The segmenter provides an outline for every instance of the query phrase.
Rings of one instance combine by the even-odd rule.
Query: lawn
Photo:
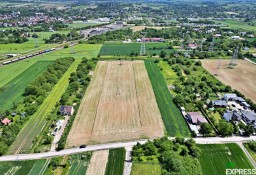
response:
[[[12,109],[13,103],[20,103],[23,98],[22,94],[23,94],[25,89],[28,85],[29,84],[38,77],[46,70],[48,65],[54,62],[51,61],[38,61],[32,65],[27,69],[1,88],[4,90],[0,91],[0,99],[4,99],[5,100],[0,100],[0,110],[4,110],[3,111],[10,109],[11,107]]]
[[[126,152],[124,148],[115,148],[117,149],[112,149],[109,151],[108,162],[106,168],[105,175],[121,175],[123,174],[124,164],[125,156],[125,152]]]
[[[153,89],[161,114],[167,133],[170,136],[175,136],[186,137],[190,136],[190,131],[189,133],[188,127],[180,111],[173,101],[173,98],[170,93],[167,87],[165,80],[158,67],[158,65],[151,60],[145,60],[145,64]]]
[[[228,19],[230,20],[216,21],[215,22],[223,24],[228,26],[228,28],[236,29],[240,29],[248,31],[252,31],[256,32],[256,28],[255,26],[251,26],[247,24],[249,23],[233,19]]]
[[[161,168],[160,164],[154,163],[141,163],[135,162],[137,163],[133,163],[131,173],[131,175],[160,175],[161,173]]]
[[[249,169],[253,168],[253,167],[248,159],[244,153],[237,144],[209,144],[205,145],[198,145],[198,146],[201,150],[201,155],[199,159],[202,169],[204,175],[220,175],[225,174],[227,168],[228,169],[234,168],[243,169]]]
[[[141,43],[104,43],[100,51],[99,55],[105,56],[106,55],[130,55],[132,51],[135,53],[140,54]],[[168,54],[174,51],[173,49],[167,49],[168,45],[168,43],[146,43],[146,52],[150,54],[152,54],[156,53],[158,55],[164,47],[164,49]]]
[[[20,132],[11,146],[9,150],[9,154],[24,152],[29,152],[30,149],[33,144],[33,142],[40,133],[44,127],[45,124],[48,116],[54,108],[54,107],[61,97],[62,95],[65,91],[69,83],[69,78],[71,73],[75,71],[77,67],[81,60],[82,59],[77,59],[71,64],[69,68],[54,87],[49,94],[37,111],[33,116],[31,116],[29,120]]]

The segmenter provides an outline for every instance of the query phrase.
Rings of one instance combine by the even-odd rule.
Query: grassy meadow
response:
[[[230,20],[216,21],[214,22],[219,23],[220,23],[224,25],[227,25],[229,29],[230,28],[235,29],[239,29],[248,31],[252,31],[256,32],[256,27],[254,26],[248,25],[248,23],[246,22],[241,21],[233,19],[228,19]]]
[[[173,97],[171,95],[169,91],[166,83],[165,80],[158,67],[158,65],[151,60],[145,60],[145,65],[151,82],[158,106],[160,110],[164,125],[165,125],[166,131],[169,136],[175,136],[186,137],[190,136],[190,131],[189,133],[188,127],[181,113],[178,108],[173,101]]]
[[[148,162],[142,163],[136,162],[132,164],[132,166],[131,175],[160,175],[161,173],[161,169],[162,171],[160,164],[156,163],[146,163]]]
[[[204,175],[218,175],[225,174],[226,169],[232,168],[245,169],[249,169],[253,168],[253,167],[243,151],[240,148],[237,144],[208,144],[206,145],[197,145],[201,150],[201,154],[199,158],[199,159],[202,169]]]

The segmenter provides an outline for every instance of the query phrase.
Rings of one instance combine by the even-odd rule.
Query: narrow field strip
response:
[[[24,93],[26,87],[34,80],[38,77],[47,69],[48,65],[53,63],[53,61],[38,61],[16,77],[4,86],[1,88],[5,88],[4,89],[1,93],[0,91],[0,99],[4,99],[5,100],[0,100],[0,110],[7,110],[13,107],[13,103],[17,103],[21,101],[23,98],[22,94]]]
[[[93,152],[93,154],[89,164],[88,168],[86,172],[86,175],[105,175],[105,171],[108,160],[109,151],[107,150],[103,150],[99,151]]]
[[[188,127],[181,113],[176,105],[174,104],[173,99],[167,87],[165,80],[158,67],[152,60],[145,60],[145,64],[154,92],[158,106],[160,110],[163,121],[168,135],[171,136],[177,136],[186,137],[190,136],[190,131],[189,133]]]
[[[70,74],[75,71],[77,67],[81,60],[79,59],[74,61],[66,72],[54,87],[37,111],[33,116],[31,116],[29,120],[20,132],[14,142],[11,146],[9,150],[9,154],[18,153],[28,152],[33,144],[33,140],[35,139],[37,135],[39,135],[44,126],[46,118],[52,110],[63,94],[68,86]]]
[[[113,149],[109,150],[108,162],[106,168],[105,175],[123,175],[124,163],[125,158],[125,154],[126,152],[124,148],[115,148],[117,149]]]

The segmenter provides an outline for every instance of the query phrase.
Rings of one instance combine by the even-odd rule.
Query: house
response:
[[[189,43],[188,45],[188,49],[195,49],[199,46],[195,43],[196,44],[190,43]]]
[[[208,123],[206,119],[204,117],[200,112],[188,112],[187,115],[188,119],[192,124],[199,125],[202,123]]]
[[[219,34],[215,34],[214,37],[221,37],[223,35]]]
[[[61,115],[69,115],[69,116],[73,115],[74,111],[73,107],[71,106],[61,106],[60,109],[60,111],[59,111]]]
[[[11,122],[11,120],[7,118],[5,118],[0,122],[5,125],[9,125]]]
[[[227,107],[228,105],[226,101],[224,100],[213,100],[212,103],[213,106],[216,107]]]
[[[162,38],[143,38],[142,37],[141,42],[164,42],[164,39]]]
[[[231,100],[233,100],[237,98],[237,95],[235,94],[224,94],[224,98],[226,101]]]
[[[228,122],[232,120],[235,121],[239,121],[243,118],[242,117],[238,112],[232,111],[227,111],[223,114],[223,118],[227,121],[228,121]]]
[[[241,110],[242,118],[247,124],[251,124],[255,123],[256,119],[256,113],[253,111],[247,111],[243,110],[242,112]]]
[[[240,36],[231,36],[232,39],[236,40],[240,39]]]

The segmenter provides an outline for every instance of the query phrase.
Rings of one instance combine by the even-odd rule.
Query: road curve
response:
[[[85,148],[75,148],[65,149],[61,151],[56,151],[41,153],[21,154],[7,155],[0,157],[0,162],[9,161],[26,160],[41,159],[60,156],[74,154],[90,151],[95,151],[99,150],[116,148],[125,147],[130,147],[136,145],[139,141],[142,145],[143,144],[148,140],[136,140],[138,141],[125,142],[120,142],[103,144],[93,145],[89,145]],[[248,141],[255,140],[256,142],[256,136],[253,136],[249,137],[228,137],[224,138],[220,137],[198,138],[194,138],[197,144],[213,144],[234,143],[240,143]],[[174,137],[169,137],[170,140],[174,139]]]

